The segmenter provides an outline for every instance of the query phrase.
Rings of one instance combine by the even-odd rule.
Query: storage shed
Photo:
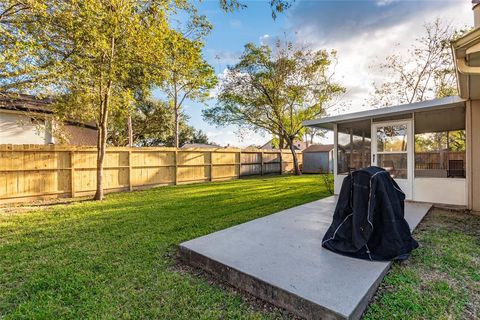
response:
[[[303,151],[303,173],[333,173],[333,155],[334,145],[332,144],[324,145],[320,144],[316,144],[310,146]]]

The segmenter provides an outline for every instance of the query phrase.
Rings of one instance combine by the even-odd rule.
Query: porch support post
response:
[[[353,153],[354,149],[353,142],[353,129],[350,129],[350,157],[349,166],[350,168],[354,167],[353,164]]]
[[[337,178],[338,170],[338,125],[333,123],[334,146],[333,153],[333,164],[334,186],[334,194],[338,194],[339,193],[338,191],[340,190],[335,190],[336,182],[339,179]]]

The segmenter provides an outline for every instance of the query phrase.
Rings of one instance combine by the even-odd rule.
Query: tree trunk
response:
[[[175,139],[174,146],[177,148],[179,148],[179,116],[178,109],[175,105],[174,116],[174,122]]]
[[[279,140],[279,149],[284,149],[285,145],[285,142],[283,137],[280,133],[278,136]]]
[[[104,196],[103,183],[103,170],[104,160],[106,153],[107,128],[108,112],[108,98],[107,94],[102,104],[100,118],[100,124],[98,130],[97,153],[97,176],[96,193],[94,199],[97,200],[103,200]]]
[[[94,199],[97,200],[103,200],[104,196],[103,183],[103,168],[106,151],[107,133],[108,113],[112,83],[111,77],[107,82],[106,90],[103,94],[102,101],[100,107],[99,117],[100,121],[99,122],[97,148],[97,180],[96,191]],[[110,71],[112,70],[112,66],[114,57],[115,47],[115,39],[112,35],[111,42],[111,52],[109,64]]]
[[[293,141],[294,140],[289,137],[286,137],[287,143],[291,151],[294,164],[294,171],[295,175],[301,175],[301,173],[298,161],[297,155],[294,148]]]
[[[132,118],[130,114],[129,115],[127,120],[128,134],[128,145],[129,147],[133,147],[133,133],[132,122]]]

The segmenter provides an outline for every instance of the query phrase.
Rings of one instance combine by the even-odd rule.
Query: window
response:
[[[454,108],[425,112],[415,113],[415,177],[456,178],[465,178],[465,172],[466,147],[465,142],[465,108]]]
[[[350,171],[370,166],[371,162],[371,124],[369,119],[364,121],[359,121],[348,123],[339,124],[337,128],[337,144],[338,148],[337,152],[337,170],[338,174],[348,174]]]

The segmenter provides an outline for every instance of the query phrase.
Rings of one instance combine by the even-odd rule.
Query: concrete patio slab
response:
[[[179,248],[179,257],[187,263],[201,268],[234,286],[307,319],[359,319],[390,266],[390,262],[373,262],[346,257],[321,248],[321,241],[330,224],[336,203],[336,197],[330,197],[293,208],[182,243]],[[416,227],[432,205],[408,202],[406,206],[406,218],[412,230]]]

